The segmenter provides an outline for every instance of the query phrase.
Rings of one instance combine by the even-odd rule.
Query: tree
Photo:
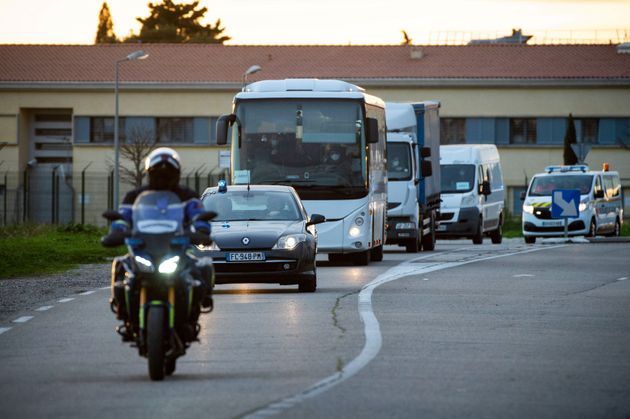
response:
[[[125,142],[120,144],[120,153],[121,157],[126,159],[131,163],[131,167],[120,165],[120,175],[121,181],[131,185],[136,188],[141,186],[145,175],[144,168],[145,158],[155,149],[156,143],[155,133],[151,130],[145,127],[136,127],[131,130],[129,138]]]
[[[139,35],[133,34],[124,40],[127,42],[162,43],[224,43],[232,38],[222,34],[226,28],[222,28],[220,18],[213,24],[204,25],[200,23],[208,9],[204,7],[197,9],[200,1],[194,1],[189,4],[176,4],[171,0],[163,0],[162,4],[149,3],[150,15],[145,18],[136,18],[142,25]]]
[[[403,40],[402,45],[412,45],[412,40],[409,36],[405,30],[402,30]]]
[[[578,159],[571,147],[571,144],[576,144],[576,131],[574,121],[572,114],[569,114],[568,120],[567,127],[564,138],[564,144],[563,157],[564,165],[574,165],[578,163]]]
[[[117,43],[118,40],[113,30],[113,22],[109,8],[106,2],[104,2],[99,13],[99,21],[95,38],[95,44]]]

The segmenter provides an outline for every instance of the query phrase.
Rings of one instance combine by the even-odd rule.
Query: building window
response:
[[[598,124],[599,120],[596,118],[581,118],[576,120],[581,124],[581,141],[585,143],[593,144],[597,144],[598,132]]]
[[[465,118],[440,118],[440,143],[444,145],[449,144],[465,144]]]
[[[158,143],[194,143],[193,130],[193,118],[157,118]]]
[[[95,143],[99,143],[114,142],[114,117],[92,117],[90,123],[90,142]],[[119,118],[119,142],[125,142],[125,118]]]
[[[536,119],[532,118],[512,118],[510,121],[510,144],[536,144]]]

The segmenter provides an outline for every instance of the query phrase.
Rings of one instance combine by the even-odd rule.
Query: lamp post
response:
[[[114,210],[118,210],[119,202],[119,92],[118,94],[119,86],[119,64],[126,61],[133,61],[147,58],[149,56],[143,51],[139,50],[128,55],[123,59],[116,61],[115,76],[115,107],[114,130],[114,163],[113,208]]]
[[[260,65],[251,65],[253,66],[249,67],[243,75],[242,86],[242,91],[244,91],[247,83],[247,77],[249,74],[253,74],[263,69]]]

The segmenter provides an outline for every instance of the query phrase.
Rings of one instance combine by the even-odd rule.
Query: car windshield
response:
[[[410,180],[412,172],[410,150],[411,152],[410,144],[406,143],[398,143],[392,142],[387,145],[388,160],[387,158],[388,178],[389,181],[395,181]]]
[[[224,193],[213,192],[203,198],[204,208],[208,211],[216,212],[217,214],[213,221],[243,221],[302,220],[303,218],[293,195],[289,192],[250,190],[228,191]]]
[[[593,177],[594,176],[585,174],[583,175],[558,175],[538,176],[533,178],[529,191],[529,196],[551,196],[553,190],[560,189],[578,189],[582,195],[590,193]]]
[[[475,178],[475,166],[466,164],[449,164],[440,166],[441,174],[441,193],[462,193],[471,191],[473,187]]]

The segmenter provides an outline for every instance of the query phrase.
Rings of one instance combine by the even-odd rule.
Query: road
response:
[[[409,255],[395,247],[387,248],[384,261],[364,267],[330,265],[322,260],[318,266],[318,291],[313,294],[299,294],[294,287],[241,285],[218,286],[215,312],[202,318],[201,344],[192,345],[187,355],[179,360],[176,373],[162,382],[148,381],[146,361],[120,342],[113,330],[116,323],[107,306],[108,290],[99,289],[36,308],[0,328],[0,418],[74,418],[173,417],[177,416],[222,418],[247,417],[325,418],[514,417],[630,417],[630,244],[537,244],[530,247],[515,239],[494,246],[487,241],[476,247],[468,241],[439,241],[436,251]]]

